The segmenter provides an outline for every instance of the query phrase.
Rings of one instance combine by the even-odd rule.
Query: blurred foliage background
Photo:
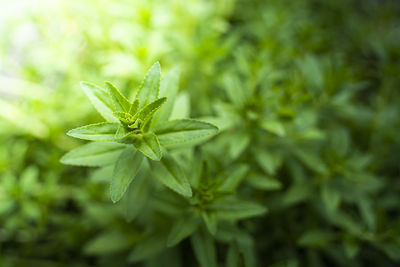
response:
[[[246,266],[399,266],[400,256],[400,2],[393,0],[335,0],[329,1],[307,0],[224,0],[218,1],[196,0],[129,0],[12,1],[2,0],[0,6],[0,266],[161,266],[197,266],[195,258],[187,241],[172,249],[140,247],[141,233],[158,226],[147,218],[126,222],[120,205],[111,204],[104,176],[94,170],[63,165],[58,162],[63,154],[82,143],[66,136],[65,132],[72,128],[101,120],[79,87],[80,80],[102,84],[105,80],[112,81],[128,95],[132,95],[149,67],[156,61],[160,61],[164,73],[175,66],[181,67],[179,104],[185,113],[211,121],[219,126],[221,134],[198,149],[214,171],[244,163],[250,171],[236,194],[258,201],[270,209],[266,215],[241,222],[239,226],[249,240],[244,262]],[[220,266],[232,264],[223,237],[217,237],[217,257]],[[157,210],[157,201],[149,201],[145,208]],[[131,256],[134,249],[141,251],[141,257]]]

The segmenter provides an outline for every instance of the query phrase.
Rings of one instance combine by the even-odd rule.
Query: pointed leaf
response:
[[[261,122],[261,127],[267,131],[268,131],[279,136],[284,136],[285,134],[285,129],[282,123],[276,120],[265,120]]]
[[[128,261],[131,262],[136,262],[151,258],[152,257],[160,252],[164,249],[165,249],[166,238],[164,235],[158,234],[154,234],[154,235],[142,241],[138,244],[130,254],[128,257]]]
[[[137,149],[147,157],[153,160],[158,161],[161,159],[162,155],[161,147],[157,138],[153,133],[146,133],[142,138],[141,140],[137,140],[134,144]]]
[[[111,198],[114,203],[120,200],[127,189],[129,185],[135,177],[139,170],[143,160],[143,155],[137,151],[131,146],[127,146],[121,154],[116,163],[114,169],[113,176],[111,182],[110,192],[111,194]]]
[[[204,231],[200,230],[195,233],[195,234],[191,236],[191,241],[192,247],[195,253],[195,255],[201,267],[216,267],[217,265],[216,254],[215,244],[212,236],[207,232],[203,230]]]
[[[249,174],[247,181],[248,181],[250,185],[257,189],[269,191],[270,190],[278,190],[282,188],[282,185],[280,181],[270,177],[263,175],[261,175],[254,173],[250,175]]]
[[[267,208],[257,203],[246,201],[234,199],[228,199],[223,201],[217,202],[212,205],[212,209],[217,213],[218,218],[225,220],[233,220],[233,221],[261,215],[267,212]]]
[[[114,107],[112,100],[109,95],[107,91],[91,83],[85,82],[81,82],[80,84],[85,93],[93,105],[96,109],[103,117],[103,118],[109,122],[118,122],[118,121],[112,114]]]
[[[180,119],[166,122],[158,125],[154,127],[153,131],[158,137],[161,144],[166,147],[183,143],[196,141],[197,140],[203,140],[208,137],[210,137],[218,131],[217,127],[211,124],[204,122],[195,120],[187,119]]]
[[[129,114],[133,115],[132,116],[136,114],[138,112],[139,108],[139,99],[135,99],[133,102],[129,111]]]
[[[148,180],[146,174],[148,170],[142,167],[136,176],[136,177],[130,184],[125,196],[122,200],[125,207],[125,216],[127,221],[129,222],[136,218],[145,207],[147,202],[149,198],[149,193]]]
[[[121,153],[125,146],[125,145],[120,144],[112,142],[94,142],[84,145],[73,150],[64,155],[61,159],[61,163],[66,164],[80,166],[93,166],[91,167],[104,166],[109,165],[114,163]]]
[[[160,88],[160,97],[167,97],[167,101],[161,108],[159,112],[154,115],[154,123],[158,123],[163,122],[168,120],[172,112],[177,94],[178,93],[179,71],[177,68],[171,70],[165,75],[161,81]]]
[[[126,235],[122,234],[118,232],[108,232],[100,235],[91,240],[85,245],[84,249],[84,253],[88,255],[103,255],[120,251],[124,250],[130,246],[130,242]]]
[[[278,154],[261,149],[257,149],[256,151],[255,158],[263,170],[267,173],[271,175],[274,175],[279,167],[281,166],[282,162],[282,157]]]
[[[139,107],[141,108],[145,106],[149,103],[157,99],[158,97],[160,84],[160,80],[161,68],[159,62],[156,62],[151,68],[148,72],[136,96],[139,100]]]
[[[113,101],[114,107],[115,107],[115,111],[124,112],[129,112],[131,108],[131,103],[127,100],[125,96],[123,96],[121,92],[113,85],[109,82],[104,83],[106,84],[108,91]]]
[[[164,104],[167,99],[168,98],[164,97],[159,99],[158,99],[147,105],[140,110],[137,116],[137,118],[143,121],[144,124],[154,113],[156,111]]]
[[[213,212],[202,212],[202,216],[203,220],[205,223],[208,230],[213,236],[216,234],[217,230],[218,223],[218,219],[215,213]]]
[[[168,248],[176,245],[189,236],[196,230],[199,224],[199,220],[198,217],[191,215],[193,216],[185,216],[178,219],[174,224],[172,228],[168,237],[167,244]]]
[[[243,179],[247,172],[249,168],[245,165],[238,165],[230,169],[223,174],[222,177],[218,177],[223,181],[219,187],[219,191],[234,191]]]
[[[184,172],[179,165],[174,159],[171,155],[165,155],[160,162],[151,162],[152,170],[156,178],[166,186],[176,192],[186,197],[192,197],[192,191],[189,183]]]
[[[104,122],[106,123],[100,123],[88,125],[70,130],[67,134],[68,135],[72,137],[81,139],[85,140],[100,141],[112,141],[114,140],[114,136],[118,128],[119,124],[117,123],[110,123]]]

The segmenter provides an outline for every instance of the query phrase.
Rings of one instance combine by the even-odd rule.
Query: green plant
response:
[[[138,172],[145,157],[151,160],[152,168],[163,173],[156,175],[162,183],[173,190],[187,197],[192,197],[192,192],[188,182],[175,159],[167,154],[165,149],[172,146],[176,146],[185,143],[191,143],[211,136],[217,132],[217,128],[211,124],[191,119],[184,119],[168,120],[172,111],[175,97],[177,93],[177,74],[173,72],[169,73],[161,82],[160,73],[160,66],[157,61],[149,71],[132,102],[122,95],[120,91],[110,83],[106,83],[108,91],[87,82],[81,84],[87,95],[97,110],[108,122],[93,124],[70,130],[67,134],[76,138],[93,141],[101,141],[88,144],[70,152],[61,159],[63,163],[75,165],[102,166],[109,164],[115,164],[111,182],[111,198],[113,202],[119,201]],[[164,97],[159,98],[159,94]]]

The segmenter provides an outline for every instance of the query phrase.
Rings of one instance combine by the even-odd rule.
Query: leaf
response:
[[[283,124],[276,120],[263,120],[261,123],[261,127],[265,130],[277,135],[278,136],[284,136],[285,134],[285,129],[283,125]]]
[[[282,157],[278,154],[266,151],[261,149],[257,149],[256,152],[255,157],[257,161],[266,173],[271,174],[269,175],[274,175],[279,167],[281,166],[282,162]]]
[[[147,170],[142,167],[138,173],[133,181],[131,182],[125,195],[126,197],[121,200],[125,202],[125,215],[128,222],[129,222],[136,218],[140,213],[146,205],[147,201],[148,201],[149,197],[148,181],[146,173]]]
[[[229,145],[229,153],[232,159],[235,159],[240,156],[243,151],[247,148],[251,141],[251,137],[247,132],[243,131],[237,131],[235,130],[232,135],[228,136],[229,139],[227,141]],[[226,139],[228,137],[226,136],[225,136]]]
[[[182,119],[178,120],[174,120],[163,123],[158,125],[154,127],[153,131],[157,136],[162,146],[167,147],[169,146],[197,140],[201,140],[205,137],[210,137],[218,131],[218,128],[211,124],[204,122],[195,120],[187,119]]]
[[[123,96],[119,90],[113,85],[109,82],[105,82],[106,85],[109,93],[113,101],[114,107],[115,107],[115,111],[124,112],[129,112],[131,108],[131,103],[127,100],[125,96]]]
[[[19,185],[21,190],[23,194],[29,194],[29,192],[34,192],[38,183],[39,169],[35,166],[30,166],[26,168],[25,168],[20,177],[20,183]]]
[[[267,212],[267,208],[257,203],[246,201],[235,199],[228,199],[212,204],[211,207],[216,213],[219,219],[226,220],[230,220],[234,221],[248,218],[261,215]]]
[[[164,104],[167,99],[168,98],[164,97],[156,100],[142,108],[138,113],[137,118],[143,121],[144,124],[154,113],[156,111]]]
[[[160,84],[160,80],[161,68],[159,62],[156,62],[150,69],[146,75],[140,89],[139,90],[136,96],[139,100],[139,108],[141,108],[145,106],[149,103],[157,99],[158,97]]]
[[[342,245],[347,256],[348,257],[351,259],[353,259],[358,253],[360,249],[360,245],[358,241],[356,239],[352,238],[348,238],[346,239],[345,239]]]
[[[371,201],[367,198],[363,196],[360,199],[358,202],[358,207],[360,211],[362,217],[368,228],[374,231],[376,230],[376,221],[375,217],[376,217],[375,213],[375,209],[373,209]]]
[[[327,168],[325,164],[321,159],[321,158],[316,151],[306,151],[302,149],[296,149],[294,152],[295,154],[301,161],[303,163],[312,170],[316,171],[317,173],[324,174],[327,170]]]
[[[318,230],[311,230],[306,232],[301,235],[298,241],[299,246],[316,247],[323,247],[325,246],[333,240],[334,236],[334,234],[329,232]]]
[[[118,121],[112,114],[114,107],[114,105],[110,96],[107,92],[107,91],[91,83],[87,82],[81,82],[80,84],[85,93],[95,108],[103,117],[106,121],[111,122],[118,122]]]
[[[64,164],[80,166],[88,166],[92,167],[103,166],[109,165],[114,163],[121,153],[126,146],[124,145],[112,142],[92,142],[79,147],[69,152],[62,157],[60,161]]]
[[[100,123],[88,125],[70,130],[67,134],[68,135],[72,137],[81,139],[85,140],[98,141],[112,141],[114,140],[114,136],[118,128],[119,124],[118,123],[114,123],[102,122],[104,123]]]
[[[200,230],[195,233],[195,234],[191,236],[191,243],[196,257],[201,267],[217,267],[216,252],[215,245],[214,241],[212,237],[209,233],[205,231]]]
[[[138,262],[149,258],[159,253],[165,248],[166,239],[165,235],[155,234],[150,237],[140,242],[134,249],[130,254],[128,257],[128,261],[131,262]]]
[[[178,193],[186,197],[192,197],[192,191],[189,183],[183,170],[182,169],[172,156],[167,154],[162,158],[160,162],[150,162],[151,164],[152,170],[156,178],[162,183],[169,188]]]
[[[238,248],[236,242],[231,242],[231,243],[229,246],[228,251],[226,257],[226,262],[225,266],[228,267],[237,267],[241,266],[239,264],[240,260]]]
[[[302,182],[298,182],[293,184],[288,188],[283,197],[283,203],[286,205],[293,205],[303,201],[307,199],[310,195],[313,189],[310,185],[309,183]]]
[[[215,235],[217,231],[218,221],[218,219],[215,213],[213,212],[202,212],[201,214],[204,222],[205,222],[207,228],[209,232],[213,235]]]
[[[155,134],[151,133],[147,133],[142,136],[142,139],[138,139],[134,144],[135,147],[144,155],[149,158],[153,160],[158,161],[162,158],[162,153],[160,145],[158,140]]]
[[[328,185],[326,184],[324,184],[321,189],[321,197],[326,208],[328,212],[335,212],[340,203],[341,197],[340,199],[340,194]]]
[[[234,191],[236,188],[238,186],[245,176],[248,170],[249,169],[247,165],[238,165],[232,168],[226,172],[221,177],[217,178],[223,181],[222,182],[218,189],[220,191]]]
[[[139,99],[136,98],[133,102],[129,111],[129,115],[130,113],[132,116],[136,114],[138,112],[139,108]]]
[[[178,94],[174,103],[172,111],[169,117],[170,120],[180,119],[189,117],[190,115],[190,108],[191,110],[190,103],[190,98],[187,92],[182,92]]]
[[[177,220],[174,224],[169,234],[167,242],[167,246],[170,247],[174,246],[178,244],[184,239],[191,235],[197,228],[199,224],[199,218],[195,216],[190,216],[185,215]]]
[[[282,188],[282,185],[280,181],[270,177],[254,173],[250,175],[249,174],[247,181],[248,181],[250,185],[257,189],[269,191],[270,190],[278,190]]]
[[[116,139],[114,140],[121,140],[125,138],[126,137],[132,133],[123,126],[124,125],[119,125],[119,126],[116,133],[115,134],[114,138]]]
[[[168,120],[172,112],[178,91],[179,73],[179,69],[175,68],[167,73],[163,78],[160,85],[160,93],[159,93],[161,97],[167,97],[167,101],[161,108],[159,112],[154,115],[154,122],[155,124],[166,121]]]
[[[245,104],[247,100],[246,91],[245,93],[246,89],[243,85],[238,77],[239,76],[231,75],[225,75],[224,80],[224,88],[230,101],[238,108],[242,108]]]
[[[121,154],[116,163],[114,168],[113,175],[110,188],[111,199],[114,203],[120,200],[124,194],[132,180],[134,179],[140,168],[143,160],[143,155],[137,151],[131,146],[127,146]]]
[[[118,232],[108,232],[102,234],[91,240],[85,245],[84,250],[85,254],[90,255],[103,255],[116,252],[127,249],[130,245],[129,238],[128,240],[127,236]]]

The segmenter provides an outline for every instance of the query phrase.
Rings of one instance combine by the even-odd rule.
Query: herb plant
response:
[[[67,134],[73,137],[85,140],[95,141],[70,152],[63,157],[61,161],[67,164],[93,166],[102,166],[113,163],[114,168],[110,186],[111,198],[113,202],[119,201],[140,169],[145,158],[151,161],[152,168],[156,170],[163,170],[157,176],[164,185],[184,196],[191,197],[192,193],[190,186],[178,163],[172,156],[168,155],[166,149],[171,146],[175,146],[186,142],[194,142],[198,139],[203,139],[217,133],[217,127],[205,122],[189,119],[168,120],[172,110],[175,97],[177,93],[177,74],[172,72],[161,81],[160,74],[160,66],[157,61],[149,71],[143,81],[133,101],[129,101],[115,86],[106,81],[107,91],[90,83],[84,82],[80,84],[97,110],[108,122],[93,124],[70,130]],[[163,96],[159,99],[159,93]],[[169,103],[165,104],[169,99]]]

